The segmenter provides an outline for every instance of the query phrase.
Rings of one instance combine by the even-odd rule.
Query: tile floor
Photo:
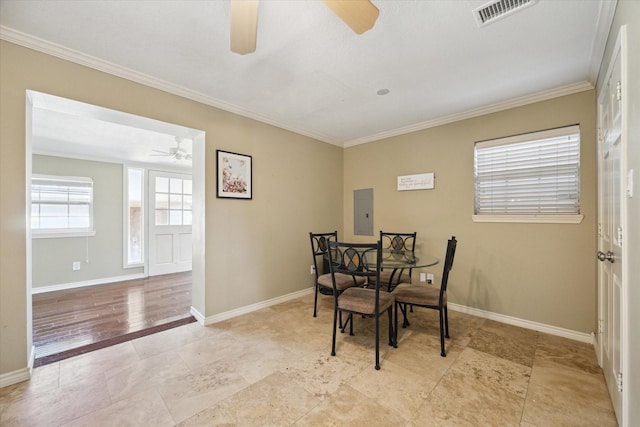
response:
[[[450,311],[451,339],[447,341],[448,357],[440,358],[437,316],[435,311],[415,309],[410,329],[400,329],[398,349],[390,348],[383,338],[381,371],[373,369],[372,320],[356,318],[354,336],[338,334],[336,357],[330,357],[332,310],[332,298],[321,295],[318,317],[312,318],[313,296],[307,296],[206,327],[190,324],[34,369],[31,381],[0,389],[0,425],[5,426],[240,426],[496,426],[544,427],[555,426],[617,426],[593,346]]]

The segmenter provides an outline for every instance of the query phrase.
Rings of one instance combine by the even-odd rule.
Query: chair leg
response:
[[[440,309],[439,312],[440,333],[441,343],[441,355],[442,357],[446,357],[445,346],[444,338],[445,340],[444,331],[444,313],[443,309]]]
[[[346,328],[349,323],[351,319],[351,315],[347,315],[346,321],[343,322],[342,315],[342,311],[340,311],[339,325],[340,331],[341,333],[345,333]]]
[[[318,286],[316,283],[315,288],[314,306],[313,317],[317,317],[317,308],[318,290]]]
[[[336,344],[337,323],[338,311],[334,306],[333,330],[332,339],[332,347],[331,356],[335,356],[336,354],[335,350]]]
[[[340,311],[339,316],[340,314],[339,320],[339,324],[338,322],[339,328],[340,328],[342,333],[344,333],[344,329],[346,326],[347,325],[343,324],[342,311]],[[335,291],[334,289],[334,291],[337,295],[339,298],[340,293],[339,291]],[[336,303],[337,305],[337,302]]]
[[[350,327],[350,333],[349,331],[350,336],[352,336],[354,335],[353,330],[353,314],[350,313],[348,319],[348,320]]]
[[[396,302],[397,303],[394,303],[395,308],[394,313],[394,348],[397,348],[398,338],[398,314],[399,306],[400,304]]]
[[[391,346],[398,347],[395,344],[394,337],[395,337],[392,318],[393,318],[393,305],[392,305],[388,308],[387,312],[388,316],[389,341],[389,346]]]
[[[379,354],[379,314],[378,312],[375,316],[375,368],[376,370],[380,370]]]
[[[446,338],[450,338],[449,334],[448,317],[448,308],[445,304],[444,309],[445,328],[445,336]]]
[[[405,303],[406,304],[402,304],[401,308],[403,315],[403,328],[410,326],[408,319],[407,304]],[[413,307],[413,305],[410,306]]]

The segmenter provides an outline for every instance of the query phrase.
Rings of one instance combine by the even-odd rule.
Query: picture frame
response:
[[[252,199],[252,156],[220,150],[216,150],[217,166],[217,173],[216,177],[217,191],[216,196],[219,198],[243,199],[248,200]]]

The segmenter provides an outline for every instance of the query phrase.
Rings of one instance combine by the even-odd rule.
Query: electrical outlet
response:
[[[428,274],[427,275],[427,284],[432,284],[434,280],[434,275],[430,273]]]
[[[426,281],[426,273],[421,272],[419,278],[420,283],[425,283]]]
[[[315,267],[316,266],[312,265],[310,267],[310,273],[311,275],[315,274]]]
[[[74,261],[72,264],[72,269],[73,271],[77,271],[80,270],[81,266],[81,262],[77,261]]]

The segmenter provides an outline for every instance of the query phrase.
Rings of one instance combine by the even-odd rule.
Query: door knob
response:
[[[612,264],[614,261],[614,254],[612,251],[608,251],[605,253],[601,251],[598,251],[597,256],[597,258],[601,261],[609,260]]]

